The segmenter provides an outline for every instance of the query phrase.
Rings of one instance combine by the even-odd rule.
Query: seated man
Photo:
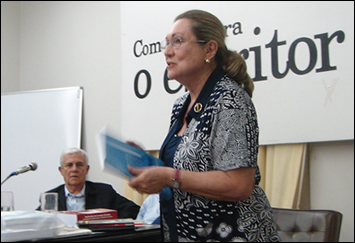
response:
[[[60,165],[59,170],[64,179],[65,183],[46,192],[58,192],[58,211],[74,211],[99,208],[104,208],[117,210],[118,214],[118,218],[136,218],[139,211],[140,207],[132,201],[118,194],[111,185],[102,183],[96,183],[86,180],[86,176],[89,170],[87,151],[77,148],[70,148],[63,151],[60,158]],[[39,206],[36,210],[40,210]]]

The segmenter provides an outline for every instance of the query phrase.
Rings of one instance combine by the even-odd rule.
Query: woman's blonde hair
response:
[[[179,15],[175,19],[175,21],[182,19],[190,19],[192,22],[192,31],[199,40],[203,40],[207,41],[214,40],[218,43],[218,50],[216,54],[215,58],[217,65],[221,66],[230,78],[242,85],[251,98],[254,89],[254,85],[253,81],[250,77],[247,72],[247,67],[245,61],[241,55],[235,51],[228,50],[228,49],[225,43],[226,33],[225,28],[221,22],[217,17],[210,13],[205,11],[199,10],[190,10]]]

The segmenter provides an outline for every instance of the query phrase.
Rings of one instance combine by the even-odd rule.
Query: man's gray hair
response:
[[[61,154],[60,159],[60,166],[63,167],[64,161],[64,156],[68,154],[73,154],[80,153],[84,156],[85,160],[85,162],[88,166],[88,156],[86,151],[82,149],[78,148],[69,148],[65,149]]]

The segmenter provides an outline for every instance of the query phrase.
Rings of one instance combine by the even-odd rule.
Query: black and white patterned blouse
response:
[[[251,195],[247,200],[234,202],[214,200],[195,194],[173,189],[173,198],[169,201],[161,200],[162,223],[165,241],[224,241],[245,242],[280,241],[277,232],[269,202],[262,188],[258,186],[260,179],[260,173],[257,163],[259,130],[255,108],[250,97],[240,85],[226,76],[221,69],[216,69],[209,78],[196,101],[187,118],[188,126],[176,145],[172,147],[174,136],[181,127],[182,123],[190,98],[188,93],[178,98],[173,107],[171,119],[170,130],[161,148],[160,157],[167,165],[182,170],[201,172],[213,170],[220,170],[224,171],[247,167],[256,168],[255,187]]]

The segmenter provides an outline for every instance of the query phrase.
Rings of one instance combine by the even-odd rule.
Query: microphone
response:
[[[15,175],[16,175],[27,172],[28,171],[33,170],[33,171],[37,169],[37,163],[33,162],[30,163],[26,166],[20,168],[10,174],[6,179],[1,182],[1,185],[7,180],[11,177]]]
[[[36,170],[38,166],[37,167],[37,163],[33,162],[29,163],[29,164],[18,169],[12,173],[12,175],[16,175],[24,173],[31,170],[35,171]]]

